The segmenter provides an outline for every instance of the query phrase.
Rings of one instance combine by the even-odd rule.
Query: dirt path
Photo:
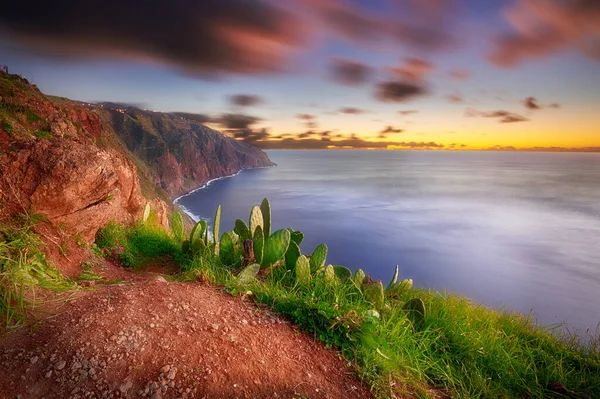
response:
[[[19,331],[0,339],[0,362],[3,371],[0,376],[0,398],[118,398],[122,397],[175,398],[287,398],[298,397],[321,398],[371,398],[367,388],[359,382],[344,360],[276,315],[258,308],[247,299],[232,297],[212,287],[196,283],[168,283],[161,278],[143,279],[138,276],[119,285],[103,286],[86,293],[60,309],[60,313],[32,329]]]

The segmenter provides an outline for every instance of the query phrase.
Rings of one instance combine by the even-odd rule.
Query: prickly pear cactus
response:
[[[291,233],[291,240],[294,241],[299,247],[302,242],[304,238],[304,236],[302,232],[298,231],[290,231]]]
[[[261,226],[261,228],[264,228],[262,212],[258,206],[254,206],[251,211],[249,222],[250,236],[252,237],[253,236],[256,229],[256,227]]]
[[[353,275],[352,280],[358,289],[362,289],[362,285],[364,281],[366,276],[363,270],[362,269],[358,269],[354,274],[354,277]]]
[[[388,289],[394,285],[397,281],[399,269],[398,265],[396,265],[395,271],[392,279],[388,285]]]
[[[213,229],[213,238],[215,246],[215,255],[218,255],[219,251],[219,239],[221,212],[221,206],[220,204],[217,208],[214,220]]]
[[[323,274],[324,278],[327,283],[333,283],[337,282],[334,268],[331,264],[324,268]]]
[[[201,254],[206,249],[206,245],[203,239],[196,239],[190,243],[192,254],[195,256]]]
[[[235,222],[234,232],[238,235],[239,238],[242,242],[247,239],[251,239],[250,232],[248,227],[244,221],[238,218]]]
[[[412,279],[405,279],[400,281],[399,281],[394,284],[386,289],[385,292],[388,295],[399,296],[410,290],[412,287],[413,283]]]
[[[202,240],[204,236],[204,224],[199,221],[194,226],[190,234],[190,242],[192,242],[198,239]]]
[[[267,268],[271,266],[280,259],[282,259],[288,248],[291,240],[289,231],[286,229],[282,229],[275,232],[265,240],[263,252],[263,258],[261,264],[261,268]]]
[[[264,238],[262,229],[259,225],[255,231],[253,239],[253,244],[254,254],[256,262],[260,264],[262,262],[264,249]]]
[[[258,273],[260,269],[260,265],[256,263],[250,265],[245,268],[238,274],[237,278],[239,283],[243,285],[246,285],[251,283],[256,279],[257,273]]]
[[[312,254],[310,258],[310,268],[312,274],[316,272],[325,266],[326,257],[327,257],[328,248],[326,244],[321,244],[316,247]]]
[[[384,292],[383,285],[381,281],[374,282],[367,282],[363,283],[362,288],[363,294],[365,298],[376,310],[381,311],[384,307]]]
[[[290,241],[290,242],[287,252],[286,250],[285,258],[286,268],[289,270],[294,270],[296,263],[297,259],[300,257],[301,253],[299,246],[293,241]]]
[[[178,242],[183,242],[184,232],[183,218],[180,212],[174,212],[172,216],[171,223],[171,228],[174,235]]]
[[[261,203],[260,208],[262,214],[263,220],[263,233],[265,237],[267,237],[271,235],[271,209],[269,201],[267,198],[264,198]]]
[[[351,270],[343,266],[333,266],[333,269],[336,277],[339,282],[344,283],[348,280],[352,278],[352,274]]]
[[[220,249],[219,256],[222,263],[226,265],[230,265],[234,263],[235,259],[235,250],[233,240],[230,232],[225,232],[222,236],[220,242]]]
[[[295,270],[296,281],[300,284],[308,284],[311,278],[309,262],[305,255],[301,255],[296,261]]]
[[[426,310],[425,305],[422,299],[418,298],[413,298],[404,304],[403,308],[407,313],[408,318],[412,321],[414,326],[417,328],[421,328],[425,322],[426,316]]]
[[[151,209],[150,204],[151,203],[147,202],[144,209],[143,217],[142,219],[143,223],[146,223],[148,220],[150,215]]]
[[[206,246],[208,246],[208,226],[206,220],[202,220],[198,223],[201,223],[202,233],[202,237]]]

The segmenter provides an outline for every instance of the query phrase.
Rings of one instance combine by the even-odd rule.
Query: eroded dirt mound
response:
[[[28,398],[105,398],[134,397],[168,398],[299,397],[322,398],[360,398],[371,397],[367,388],[358,381],[353,372],[339,356],[274,314],[258,308],[247,299],[232,297],[214,288],[194,283],[167,283],[160,277],[149,281],[131,280],[121,285],[100,287],[83,295],[63,308],[59,314],[30,331],[20,331],[0,339],[1,364],[3,371],[0,377],[0,396]]]

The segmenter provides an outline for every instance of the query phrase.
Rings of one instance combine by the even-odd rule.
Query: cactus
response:
[[[206,246],[205,242],[201,239],[196,239],[190,243],[190,248],[194,256],[198,255],[204,251],[206,247]]]
[[[327,255],[328,249],[326,244],[321,244],[317,246],[310,258],[310,268],[312,274],[316,272],[325,266],[326,257]]]
[[[268,268],[284,256],[289,246],[290,241],[290,232],[286,229],[282,229],[275,232],[265,240],[263,251],[263,256],[261,264],[261,268]]]
[[[301,243],[303,241],[304,237],[303,233],[299,231],[294,231],[290,229],[291,236],[291,240],[295,242],[299,247]]]
[[[250,232],[248,227],[244,221],[238,218],[235,222],[234,232],[238,235],[242,242],[243,241],[247,239],[251,239]]]
[[[256,227],[260,226],[264,229],[262,212],[258,206],[254,206],[251,211],[249,221],[250,237],[253,237]]]
[[[142,220],[144,224],[148,221],[150,215],[151,209],[150,204],[148,201],[145,206]]]
[[[404,304],[403,308],[407,313],[408,318],[412,321],[413,325],[417,328],[421,328],[425,322],[426,314],[426,310],[425,305],[422,299],[418,298],[414,298]]]
[[[398,265],[396,265],[395,271],[392,279],[388,285],[387,289],[388,289],[394,285],[397,281],[399,269]]]
[[[287,252],[286,250],[285,258],[286,268],[289,270],[294,270],[296,263],[297,259],[300,257],[301,253],[300,249],[296,242],[292,241],[290,241],[290,243]]]
[[[333,266],[333,269],[336,277],[341,283],[345,283],[348,280],[352,278],[352,272],[347,268],[343,266]]]
[[[358,289],[362,289],[362,285],[364,281],[366,276],[363,270],[362,269],[358,269],[354,274],[354,276],[352,278],[353,283],[355,284]]]
[[[202,240],[204,235],[204,229],[206,224],[201,220],[195,224],[190,234],[190,238],[189,241],[192,242],[196,240],[197,239]]]
[[[180,212],[174,212],[172,216],[171,223],[171,228],[173,233],[178,242],[183,242],[184,232],[183,218]]]
[[[332,265],[329,265],[324,269],[323,274],[324,278],[327,283],[333,283],[337,282],[334,268]]]
[[[220,204],[217,208],[214,221],[213,228],[213,238],[215,246],[215,250],[214,254],[217,255],[219,254],[219,232],[220,228],[221,210],[221,206]]]
[[[259,225],[255,231],[253,238],[253,246],[254,254],[256,262],[260,264],[263,258],[264,248],[265,241],[262,229]]]
[[[309,283],[311,278],[309,262],[307,256],[302,255],[296,260],[295,271],[296,281],[300,284],[305,284]]]
[[[384,292],[383,285],[381,281],[377,281],[375,282],[364,282],[362,286],[362,290],[365,298],[376,310],[381,311],[384,307]]]
[[[408,291],[412,288],[413,283],[412,279],[405,279],[395,283],[391,286],[386,289],[385,292],[388,296],[389,295],[399,296]]]
[[[237,278],[239,283],[243,285],[246,285],[251,283],[255,280],[256,276],[260,269],[260,265],[256,263],[250,265],[245,268],[238,274]]]
[[[235,250],[233,240],[230,232],[225,232],[222,236],[220,242],[220,251],[219,255],[220,259],[223,264],[230,265],[234,263],[235,257]]]
[[[261,203],[260,208],[262,214],[263,220],[263,233],[265,237],[267,237],[271,235],[271,210],[269,200],[266,198],[264,198]]]

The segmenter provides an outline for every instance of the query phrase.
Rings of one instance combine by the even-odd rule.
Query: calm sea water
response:
[[[387,284],[397,263],[400,267],[400,277],[413,279],[415,285],[457,292],[490,306],[499,307],[505,306],[526,313],[532,310],[539,322],[550,325],[566,321],[571,328],[595,330],[600,320],[600,154],[370,151],[268,151],[269,157],[279,165],[274,168],[247,170],[231,178],[214,181],[205,188],[179,199],[178,203],[197,218],[212,219],[217,205],[222,204],[222,229],[232,229],[236,218],[247,220],[251,207],[267,196],[271,203],[274,229],[289,227],[305,232],[302,253],[309,253],[321,242],[329,246],[328,263],[344,265],[354,270],[360,268]]]

